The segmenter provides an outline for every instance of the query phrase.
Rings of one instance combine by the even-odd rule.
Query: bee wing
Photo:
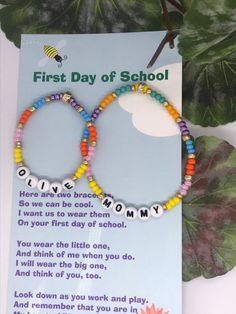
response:
[[[56,44],[55,48],[58,50],[59,50],[65,46],[67,41],[63,39],[61,40]]]
[[[48,57],[46,57],[42,58],[40,61],[39,59],[38,65],[39,67],[43,67],[48,63],[49,59]]]

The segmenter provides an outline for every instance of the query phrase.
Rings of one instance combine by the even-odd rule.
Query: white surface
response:
[[[17,93],[19,51],[14,45],[7,41],[4,35],[0,32],[0,67],[1,71],[0,84],[0,103],[1,113],[0,117],[1,121],[0,128],[0,144],[1,149],[0,160],[1,177],[0,202],[1,206],[0,210],[1,218],[0,230],[1,236],[0,240],[1,242],[1,282],[0,293],[1,297],[0,308],[0,314],[10,314],[6,312],[7,288],[8,264],[9,248],[11,197],[11,192],[13,173],[12,145],[15,123],[15,117]],[[183,284],[183,314],[236,314],[235,289],[236,291],[236,268],[224,276],[208,280],[203,278],[199,278]],[[193,135],[197,136],[202,135],[214,135],[225,139],[236,147],[236,122],[224,126],[215,128],[203,128],[190,125]]]

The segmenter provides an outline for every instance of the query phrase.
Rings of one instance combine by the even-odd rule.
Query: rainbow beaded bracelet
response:
[[[155,203],[148,207],[142,207],[137,209],[132,205],[127,207],[122,201],[117,201],[112,197],[108,196],[99,185],[94,176],[90,164],[85,172],[91,189],[98,197],[101,201],[102,207],[106,209],[112,209],[114,213],[120,215],[124,214],[129,219],[134,219],[138,217],[143,220],[147,220],[151,217],[158,218],[166,211],[172,209],[186,194],[192,183],[192,178],[194,174],[196,161],[194,143],[186,124],[186,123],[177,111],[161,94],[156,91],[151,89],[147,84],[137,83],[136,84],[123,86],[117,89],[103,99],[97,108],[95,108],[92,114],[92,120],[96,121],[102,111],[118,97],[125,93],[132,92],[137,92],[149,95],[151,97],[159,102],[169,113],[178,125],[181,133],[182,139],[186,145],[187,155],[186,173],[184,177],[185,179],[181,187],[173,197],[163,204]],[[86,162],[91,162],[90,156],[88,154],[85,158]],[[85,127],[84,134],[88,131]]]
[[[25,180],[27,187],[32,188],[38,188],[39,191],[44,192],[50,191],[52,193],[57,194],[63,190],[69,190],[73,189],[75,185],[75,181],[81,178],[88,167],[88,161],[83,160],[75,172],[71,177],[66,178],[61,182],[54,182],[50,183],[48,179],[43,178],[39,179],[34,175],[32,175],[30,170],[24,163],[22,153],[23,155],[22,147],[23,133],[23,129],[28,120],[34,112],[38,111],[42,107],[46,104],[55,101],[62,101],[71,105],[81,116],[85,122],[87,127],[80,145],[82,156],[93,156],[95,151],[96,145],[96,128],[90,116],[80,104],[74,99],[70,93],[66,92],[67,93],[59,93],[42,98],[37,101],[31,106],[25,110],[19,119],[15,134],[15,143],[14,154],[15,160],[17,167],[17,175],[20,179]],[[87,144],[89,140],[90,145]]]

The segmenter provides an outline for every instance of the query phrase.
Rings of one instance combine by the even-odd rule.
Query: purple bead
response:
[[[74,106],[74,108],[78,107],[78,103],[77,105],[76,101],[74,101],[70,103],[73,108]]]
[[[60,98],[61,100],[64,95],[64,93],[60,93]]]
[[[187,131],[189,129],[186,127],[181,127],[181,129],[180,127],[181,131]]]
[[[184,131],[180,133],[183,135],[189,135],[191,133],[188,131]]]
[[[100,110],[99,109],[95,109],[94,112],[98,114],[100,113]]]
[[[71,104],[73,108],[74,107],[77,111],[77,109],[81,108],[80,107],[75,101],[73,106],[73,104]]]
[[[185,121],[182,121],[178,123],[180,127],[181,126],[185,126],[186,125]]]
[[[51,101],[55,100],[55,95],[51,95],[50,98],[50,100],[53,100]]]
[[[69,101],[70,103],[71,105],[72,103],[72,102],[76,101],[75,100],[72,96]]]
[[[58,94],[56,94],[55,97],[56,100],[59,100],[60,99],[60,95]]]

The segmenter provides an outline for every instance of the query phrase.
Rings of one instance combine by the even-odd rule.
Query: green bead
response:
[[[150,96],[155,98],[157,94],[155,91],[152,91],[150,95],[152,95]]]
[[[126,91],[131,91],[132,89],[133,88],[129,85],[126,86]]]
[[[161,95],[157,93],[155,98],[156,98],[159,102],[162,97]]]
[[[126,92],[126,87],[124,86],[122,87],[121,88],[121,92],[124,93]]]
[[[115,93],[118,97],[121,93],[121,90],[120,89],[117,89],[116,88]]]

